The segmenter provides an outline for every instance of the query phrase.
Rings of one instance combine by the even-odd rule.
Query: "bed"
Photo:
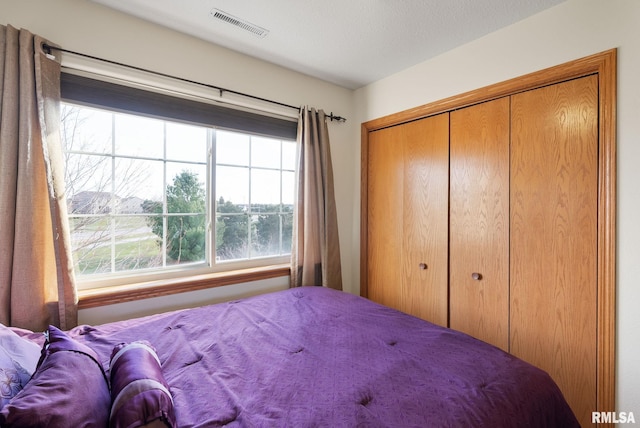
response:
[[[557,427],[567,428],[579,425],[557,386],[546,373],[492,346],[456,331],[434,325],[354,295],[321,287],[302,287],[219,304],[95,326],[82,325],[67,332],[50,331],[60,342],[48,344],[41,359],[57,355],[78,358],[91,354],[91,367],[101,365],[104,370],[102,377],[96,374],[91,382],[102,384],[109,381],[109,371],[116,345],[140,343],[153,349],[157,356],[159,383],[166,386],[167,393],[139,406],[165,406],[164,414],[146,408],[146,420],[139,423],[173,421],[180,427]],[[65,394],[73,396],[55,407],[57,412],[81,412],[88,402],[101,404],[94,414],[113,404],[102,396],[96,398],[88,397],[98,386],[89,386],[79,393],[73,389],[86,380],[76,380],[75,375],[91,372],[71,365],[65,367],[55,383],[69,382],[69,386],[53,395],[45,392],[48,401]],[[46,339],[40,334],[11,328],[23,340],[33,342],[40,348]],[[9,426],[8,408],[18,401],[34,378],[3,408],[1,421]],[[42,400],[30,403],[46,414],[53,406]],[[72,352],[55,352],[55,347],[70,347]]]

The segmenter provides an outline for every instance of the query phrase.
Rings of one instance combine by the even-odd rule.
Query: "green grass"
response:
[[[123,217],[116,220],[116,231],[118,235],[115,244],[115,262],[117,271],[141,269],[153,267],[161,265],[161,249],[158,237],[149,230],[145,217]],[[112,247],[109,234],[105,232],[100,245],[93,248],[79,249],[74,252],[74,258],[76,262],[76,271],[81,275],[86,275],[111,272],[111,253]],[[91,218],[89,222],[84,218],[72,219],[71,228],[77,227],[75,231],[78,235],[91,234],[110,229],[112,218]]]
[[[115,248],[115,256],[116,270],[120,271],[136,269],[142,269],[161,265],[161,249],[155,236],[151,238],[129,242],[116,243]],[[77,272],[81,272],[82,275],[88,275],[96,273],[105,273],[111,271],[111,245],[105,245],[91,250],[79,250],[74,255],[78,261]]]

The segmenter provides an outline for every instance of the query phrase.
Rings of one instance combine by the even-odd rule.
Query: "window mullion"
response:
[[[167,264],[168,220],[167,212],[168,214],[167,187],[167,155],[166,132],[166,122],[163,122],[163,168],[162,203],[162,220],[163,224],[162,243],[161,255],[162,257],[162,266],[166,268]]]
[[[283,212],[283,183],[284,175],[283,171],[284,161],[284,151],[283,142],[284,141],[280,140],[280,167],[279,174],[280,178],[279,183],[280,188],[279,197],[279,211],[278,215],[279,223],[278,246],[278,255],[283,254],[283,225],[284,221]]]
[[[207,182],[209,199],[207,205],[208,215],[207,236],[208,242],[206,255],[209,266],[214,266],[216,262],[217,246],[216,248],[217,236],[216,224],[217,220],[217,204],[216,181],[216,139],[217,133],[215,128],[208,128],[207,133],[207,168],[208,178]]]
[[[253,137],[249,137],[249,162],[248,169],[249,167],[248,192],[248,206],[246,216],[247,214],[247,251],[246,253],[247,259],[252,259],[252,238],[251,233],[252,227],[252,214],[253,212],[252,207],[253,203],[252,186],[253,159],[252,153],[253,151]]]
[[[116,244],[115,235],[116,231],[115,226],[115,218],[113,215],[115,211],[115,172],[116,156],[115,158],[116,150],[116,129],[115,114],[111,114],[111,167],[111,187],[110,210],[109,216],[110,220],[110,236],[111,268],[111,272],[116,272]]]

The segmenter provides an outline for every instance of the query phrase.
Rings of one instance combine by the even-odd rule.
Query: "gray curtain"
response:
[[[66,329],[77,325],[77,295],[75,289],[64,188],[64,177],[59,125],[60,62],[43,52],[41,47],[44,40],[25,30],[18,30],[10,26],[0,26],[0,320],[2,324],[42,331],[50,323]]]
[[[296,186],[297,186],[293,225],[291,287],[315,285],[342,290],[342,285],[339,242],[332,167],[328,130],[324,112],[320,110],[302,108],[299,117],[297,141],[299,151]]]

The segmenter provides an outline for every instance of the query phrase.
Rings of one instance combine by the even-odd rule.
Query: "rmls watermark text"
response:
[[[623,424],[628,423],[635,424],[636,422],[633,412],[592,412],[592,423],[619,423]]]

